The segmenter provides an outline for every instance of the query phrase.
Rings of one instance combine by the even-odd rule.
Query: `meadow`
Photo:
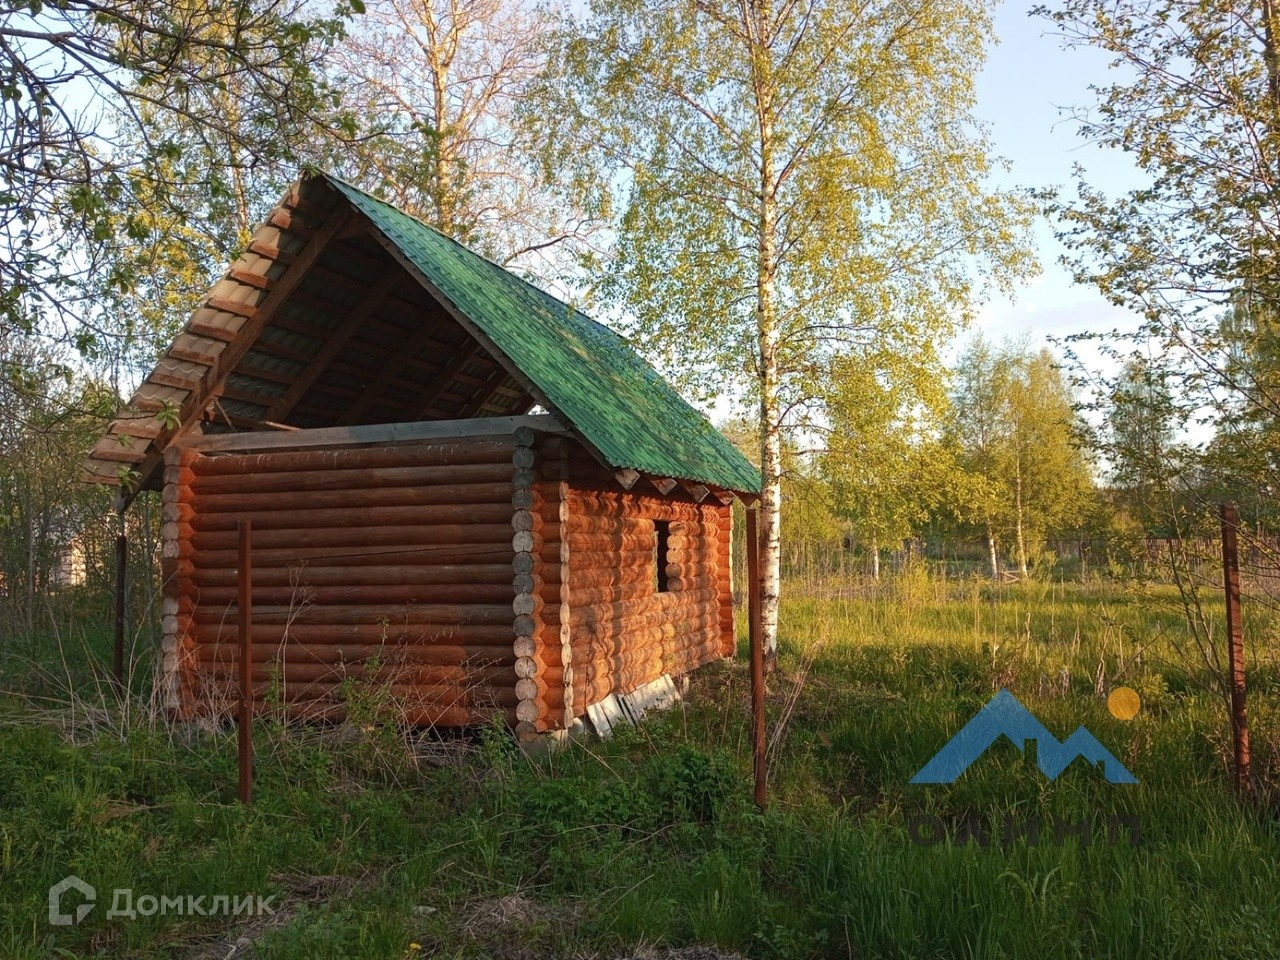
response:
[[[1280,955],[1280,701],[1280,669],[1270,616],[1250,614],[1250,707],[1260,798],[1245,805],[1230,790],[1225,712],[1185,648],[1185,629],[1173,589],[1095,577],[1004,585],[912,567],[882,585],[815,579],[790,584],[783,612],[781,671],[770,683],[770,802],[763,813],[751,804],[745,655],[699,672],[683,704],[605,742],[587,740],[541,757],[525,756],[500,729],[469,736],[413,736],[377,720],[335,731],[259,724],[257,802],[249,809],[236,804],[234,733],[172,730],[137,702],[127,723],[94,698],[83,655],[34,637],[7,645],[0,678],[0,957],[316,958],[710,957],[735,954],[764,958],[1273,958]],[[953,785],[910,786],[911,775],[1000,688],[1010,689],[1060,739],[1083,723],[1140,780],[1116,786],[1079,760],[1052,782],[1009,743],[998,744]],[[159,898],[273,896],[271,916],[108,915],[116,887]],[[72,872],[97,887],[99,900],[81,924],[53,928],[47,920],[47,888]],[[1128,722],[1109,715],[1104,695],[1119,684],[1139,691],[1143,708]],[[69,705],[59,676],[88,696]]]

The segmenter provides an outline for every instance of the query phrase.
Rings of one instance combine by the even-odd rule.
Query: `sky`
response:
[[[1078,124],[1066,113],[1070,107],[1089,107],[1095,101],[1088,85],[1108,83],[1108,57],[1093,48],[1064,50],[1058,37],[1051,35],[1054,25],[1041,18],[1028,16],[1028,0],[1006,0],[995,13],[995,29],[999,42],[991,50],[977,86],[977,116],[989,126],[993,152],[1009,161],[1010,169],[995,181],[999,186],[1064,187],[1073,195],[1072,166],[1084,165],[1091,185],[1115,194],[1141,183],[1141,176],[1124,154],[1087,143],[1078,135]],[[1073,283],[1069,270],[1057,261],[1064,249],[1053,236],[1052,224],[1043,221],[1036,226],[1035,241],[1043,273],[1018,291],[1014,299],[998,298],[984,306],[974,327],[992,340],[1029,334],[1033,347],[1049,344],[1049,338],[1085,331],[1134,326],[1134,315],[1107,303],[1094,288]]]

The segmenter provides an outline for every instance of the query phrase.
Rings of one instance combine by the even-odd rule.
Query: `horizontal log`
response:
[[[689,620],[677,623],[646,623],[619,630],[612,627],[594,632],[574,631],[571,636],[572,662],[580,662],[585,655],[588,659],[599,656],[660,650],[669,652],[716,641],[719,636],[719,627],[715,619],[710,617],[702,620]]]
[[[612,642],[598,642],[573,646],[570,664],[577,671],[595,664],[621,664],[678,659],[696,655],[701,652],[718,650],[720,639],[718,632],[706,628],[684,633],[650,628]]]
[[[276,662],[283,659],[292,664],[309,663],[324,665],[359,662],[375,657],[387,665],[414,664],[427,666],[456,667],[471,670],[487,668],[509,668],[516,660],[510,645],[484,644],[450,645],[446,644],[344,643],[265,642],[257,638],[252,645],[252,662]],[[195,658],[200,662],[238,662],[238,642],[233,639],[223,643],[203,642],[194,645]]]
[[[570,495],[570,507],[572,515],[583,516],[629,516],[672,521],[695,521],[701,519],[707,509],[695,503],[635,494],[628,495],[620,493],[616,495],[574,487]]]
[[[571,519],[569,533],[561,537],[568,545],[571,553],[584,552],[582,553],[598,552],[604,554],[624,552],[635,552],[652,551],[655,546],[655,540],[652,534],[635,535],[625,534],[605,534],[573,532]]]
[[[701,617],[693,614],[677,618],[661,616],[633,616],[625,619],[611,620],[577,620],[575,611],[571,611],[571,643],[575,649],[583,645],[597,644],[614,645],[648,643],[658,638],[670,639],[718,630],[718,619],[713,611]]]
[[[231,492],[194,494],[193,504],[197,512],[202,514],[272,510],[331,508],[359,509],[381,507],[448,504],[505,504],[511,499],[512,488],[509,482],[486,482],[480,483],[422,484],[404,487],[362,488],[331,490],[273,491],[250,493]]]
[[[531,553],[527,555],[536,557],[538,565],[559,565],[567,561],[569,556],[569,547],[558,540],[555,539],[541,543],[536,554]]]
[[[562,523],[568,522],[569,516],[567,505],[564,501],[551,500],[525,509],[534,509],[542,519],[549,522]]]
[[[627,534],[638,536],[652,536],[654,532],[654,522],[646,518],[627,516],[597,516],[574,514],[570,513],[568,522],[572,533],[591,533],[615,535]]]
[[[491,686],[513,688],[517,678],[511,667],[491,667],[435,666],[403,663],[399,664],[380,663],[372,670],[360,663],[327,663],[284,661],[278,660],[254,661],[250,670],[254,681],[280,680],[286,682],[337,681],[346,677],[372,683],[386,682],[424,686],[442,685],[468,687]],[[198,675],[229,679],[238,675],[238,658],[200,662],[195,668]]]
[[[582,587],[575,579],[573,585],[573,604],[586,606],[628,600],[654,595],[656,591],[654,582],[650,579],[637,583],[615,583],[592,587]]]
[[[253,556],[253,587],[327,587],[453,586],[502,587],[512,596],[510,564],[496,562],[466,564],[355,566],[299,564],[293,567],[260,567],[256,550]],[[238,571],[233,568],[211,568],[198,565],[201,555],[197,555],[197,562],[190,576],[194,585],[203,588],[238,586]]]
[[[430,545],[404,546],[380,544],[350,545],[335,555],[333,547],[313,547],[305,548],[293,546],[265,549],[255,545],[252,558],[255,576],[259,570],[304,567],[308,569],[339,568],[346,569],[367,566],[407,569],[417,567],[440,569],[463,569],[473,572],[466,576],[486,577],[486,567],[500,566],[507,577],[511,575],[509,552],[504,550],[504,558],[496,558],[477,551],[473,545]],[[190,559],[182,562],[194,565],[193,569],[234,569],[238,564],[238,550],[190,550]]]
[[[314,491],[358,491],[379,488],[420,487],[433,486],[446,487],[459,484],[511,483],[511,467],[504,462],[440,466],[422,466],[291,471],[273,473],[212,475],[192,476],[189,490],[196,496],[229,493],[259,494],[280,492],[295,493]]]
[[[316,625],[336,626],[352,624],[384,625],[388,631],[405,631],[413,628],[457,625],[464,629],[472,625],[501,625],[510,623],[512,617],[511,604],[444,604],[407,603],[354,606],[301,605],[253,605],[252,616],[255,633],[258,627],[291,623],[300,629],[305,626]],[[238,613],[235,603],[217,605],[203,604],[196,607],[191,619],[197,624],[234,623]]]
[[[682,611],[706,609],[716,599],[714,589],[705,589],[678,594],[666,593],[638,599],[586,605],[575,602],[573,611],[576,624],[578,613],[589,614],[593,619],[604,620],[622,619],[634,615],[647,615],[659,611],[666,612],[674,618]]]
[[[232,475],[255,475],[284,472],[345,470],[365,468],[448,466],[506,463],[510,475],[510,457],[514,448],[511,442],[488,440],[483,442],[464,442],[405,444],[388,447],[329,449],[253,454],[227,454],[204,457],[191,464],[197,478]]]
[[[253,532],[253,548],[307,547],[324,546],[342,547],[378,545],[415,546],[434,544],[445,546],[476,545],[478,553],[482,549],[489,551],[494,558],[511,554],[509,539],[511,535],[509,524],[433,524],[347,529],[324,528],[307,530],[269,530]],[[228,549],[237,542],[237,531],[230,530],[211,532],[193,532],[189,535],[196,551]]]
[[[425,644],[436,643],[447,646],[465,646],[489,644],[506,648],[514,635],[511,626],[482,624],[450,625],[347,624],[343,625],[304,624],[287,627],[282,624],[260,624],[255,622],[252,632],[254,642],[279,643],[287,637],[294,644],[357,643],[384,643],[391,645],[400,643]],[[236,626],[233,620],[229,623],[207,624],[197,623],[192,626],[193,637],[200,643],[226,641],[236,637]]]
[[[628,692],[665,674],[677,676],[690,672],[705,664],[721,658],[718,649],[710,647],[672,657],[630,661],[614,660],[582,666],[575,665],[573,697],[575,704],[582,698],[591,699],[600,689],[599,684],[604,683],[607,692]]]
[[[227,513],[207,513],[196,510],[190,524],[195,532],[234,530],[242,520],[251,520],[255,536],[266,530],[289,529],[306,529],[310,530],[399,525],[447,525],[460,524],[477,525],[507,523],[512,522],[512,509],[504,503],[490,504],[442,504],[380,507],[298,509]]]
[[[255,607],[306,603],[317,606],[345,605],[358,606],[378,604],[497,604],[512,598],[514,589],[504,584],[429,584],[377,586],[336,586],[332,587],[294,586],[265,587],[258,584],[259,571],[255,571],[252,600]],[[235,604],[238,595],[236,587],[203,588],[194,599],[201,605]]]

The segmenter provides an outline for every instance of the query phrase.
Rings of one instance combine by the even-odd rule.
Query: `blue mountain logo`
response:
[[[1036,741],[1038,766],[1050,780],[1054,780],[1079,756],[1095,767],[1100,764],[1107,781],[1118,784],[1133,784],[1138,782],[1131,772],[1122,764],[1083,726],[1078,727],[1065,741],[1060,741],[1007,690],[1002,689],[910,780],[912,784],[952,783],[1002,736],[1006,737],[1022,752],[1027,741]]]

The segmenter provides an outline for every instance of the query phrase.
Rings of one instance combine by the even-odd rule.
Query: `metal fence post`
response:
[[[1244,797],[1252,794],[1252,786],[1249,737],[1246,708],[1246,685],[1241,610],[1241,590],[1238,560],[1238,507],[1233,503],[1222,503],[1220,513],[1222,524],[1222,544],[1230,673],[1230,708],[1234,755],[1236,789]]]

